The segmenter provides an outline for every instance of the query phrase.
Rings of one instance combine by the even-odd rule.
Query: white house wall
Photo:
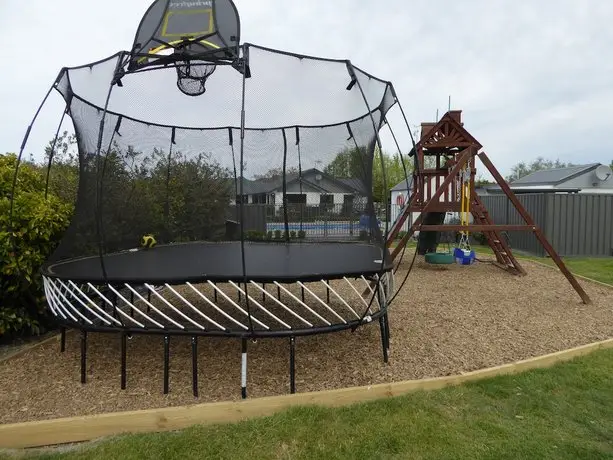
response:
[[[320,201],[321,193],[311,192],[304,193],[306,196],[306,205],[320,205]],[[342,205],[344,202],[344,198],[346,194],[342,193],[329,194],[333,196],[334,205]],[[283,203],[283,193],[278,191],[275,195],[275,203],[279,205]],[[289,193],[288,191],[288,195],[293,194],[300,194],[298,193]]]
[[[555,186],[558,188],[580,188],[582,193],[613,193],[613,177],[609,177],[609,179],[605,181],[601,181],[596,178],[594,171],[591,171]]]

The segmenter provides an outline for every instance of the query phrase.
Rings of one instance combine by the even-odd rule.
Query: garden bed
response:
[[[524,277],[513,276],[488,263],[478,263],[469,267],[428,265],[419,256],[406,284],[390,310],[391,350],[389,365],[383,363],[378,324],[370,325],[355,331],[300,338],[296,342],[296,384],[298,392],[312,391],[455,374],[524,359],[613,337],[613,289],[585,281],[580,281],[594,302],[585,306],[560,272],[526,261],[522,262],[529,274]],[[127,390],[120,390],[120,341],[118,335],[88,334],[88,384],[80,385],[78,334],[68,333],[65,353],[59,352],[59,341],[51,341],[0,363],[0,424],[80,415],[240,399],[240,340],[202,337],[199,341],[199,399],[194,399],[191,390],[191,352],[189,338],[172,338],[170,361],[170,394],[163,395],[163,343],[161,337],[136,336],[128,342],[128,369]],[[287,339],[262,339],[249,343],[247,396],[254,397],[289,393],[289,348]],[[397,285],[403,280],[412,257],[408,252],[396,278]]]

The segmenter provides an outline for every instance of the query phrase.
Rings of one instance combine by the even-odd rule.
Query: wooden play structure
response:
[[[482,232],[496,257],[497,265],[515,275],[526,275],[525,271],[513,254],[501,232],[508,231],[531,231],[585,303],[590,303],[590,298],[569,270],[493,164],[479,142],[465,129],[461,117],[461,110],[448,111],[437,123],[422,123],[421,137],[409,155],[414,159],[413,185],[410,196],[390,230],[387,243],[391,247],[407,219],[414,213],[419,214],[408,231],[391,250],[391,258],[395,259],[415,232],[430,232],[459,231],[464,239],[471,232]],[[480,159],[526,223],[522,225],[497,225],[493,223],[483,203],[475,191],[476,157]],[[448,212],[459,213],[463,216],[472,215],[472,224],[464,216],[459,224],[444,224],[441,216]]]

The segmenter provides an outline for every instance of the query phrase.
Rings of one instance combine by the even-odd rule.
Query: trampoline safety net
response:
[[[299,245],[328,242],[384,247],[384,234],[373,197],[373,168],[377,159],[377,134],[389,109],[396,103],[391,84],[363,72],[346,61],[304,57],[250,45],[243,50],[250,71],[247,78],[233,65],[218,65],[206,81],[206,91],[197,96],[185,95],[177,85],[177,69],[170,67],[124,73],[118,86],[112,82],[123,63],[123,53],[90,65],[62,70],[57,88],[67,102],[77,137],[80,165],[79,188],[74,218],[66,235],[48,264],[91,256],[99,265],[92,277],[104,276],[104,261],[109,255],[142,248],[143,236],[152,234],[159,249],[167,245],[194,242],[220,243],[232,241],[244,243],[243,249],[227,257],[244,257],[246,270],[263,260],[249,261],[248,245]],[[172,263],[180,265],[191,255],[188,250]],[[372,254],[364,251],[364,257],[374,259]]]

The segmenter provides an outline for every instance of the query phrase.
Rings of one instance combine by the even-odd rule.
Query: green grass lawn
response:
[[[44,459],[196,459],[213,458],[236,459],[386,459],[394,458],[437,459],[613,459],[613,350],[604,350],[550,369],[533,371],[515,376],[500,377],[458,387],[431,392],[424,392],[337,409],[307,407],[294,409],[269,417],[234,424],[205,427],[194,427],[181,432],[124,436],[93,445],[85,445],[64,453],[46,453],[35,458]]]
[[[125,436],[64,451],[39,452],[26,458],[55,459],[197,459],[206,458],[251,459],[493,459],[613,459],[613,350],[604,350],[549,369],[533,371],[514,376],[506,376],[432,392],[423,392],[337,409],[308,407],[294,409],[269,417],[234,424],[191,428],[180,432]],[[573,272],[605,282],[613,283],[613,258],[593,259],[569,258],[565,261]],[[544,263],[553,264],[550,259],[534,258]],[[478,247],[478,252],[484,253],[490,249]]]

